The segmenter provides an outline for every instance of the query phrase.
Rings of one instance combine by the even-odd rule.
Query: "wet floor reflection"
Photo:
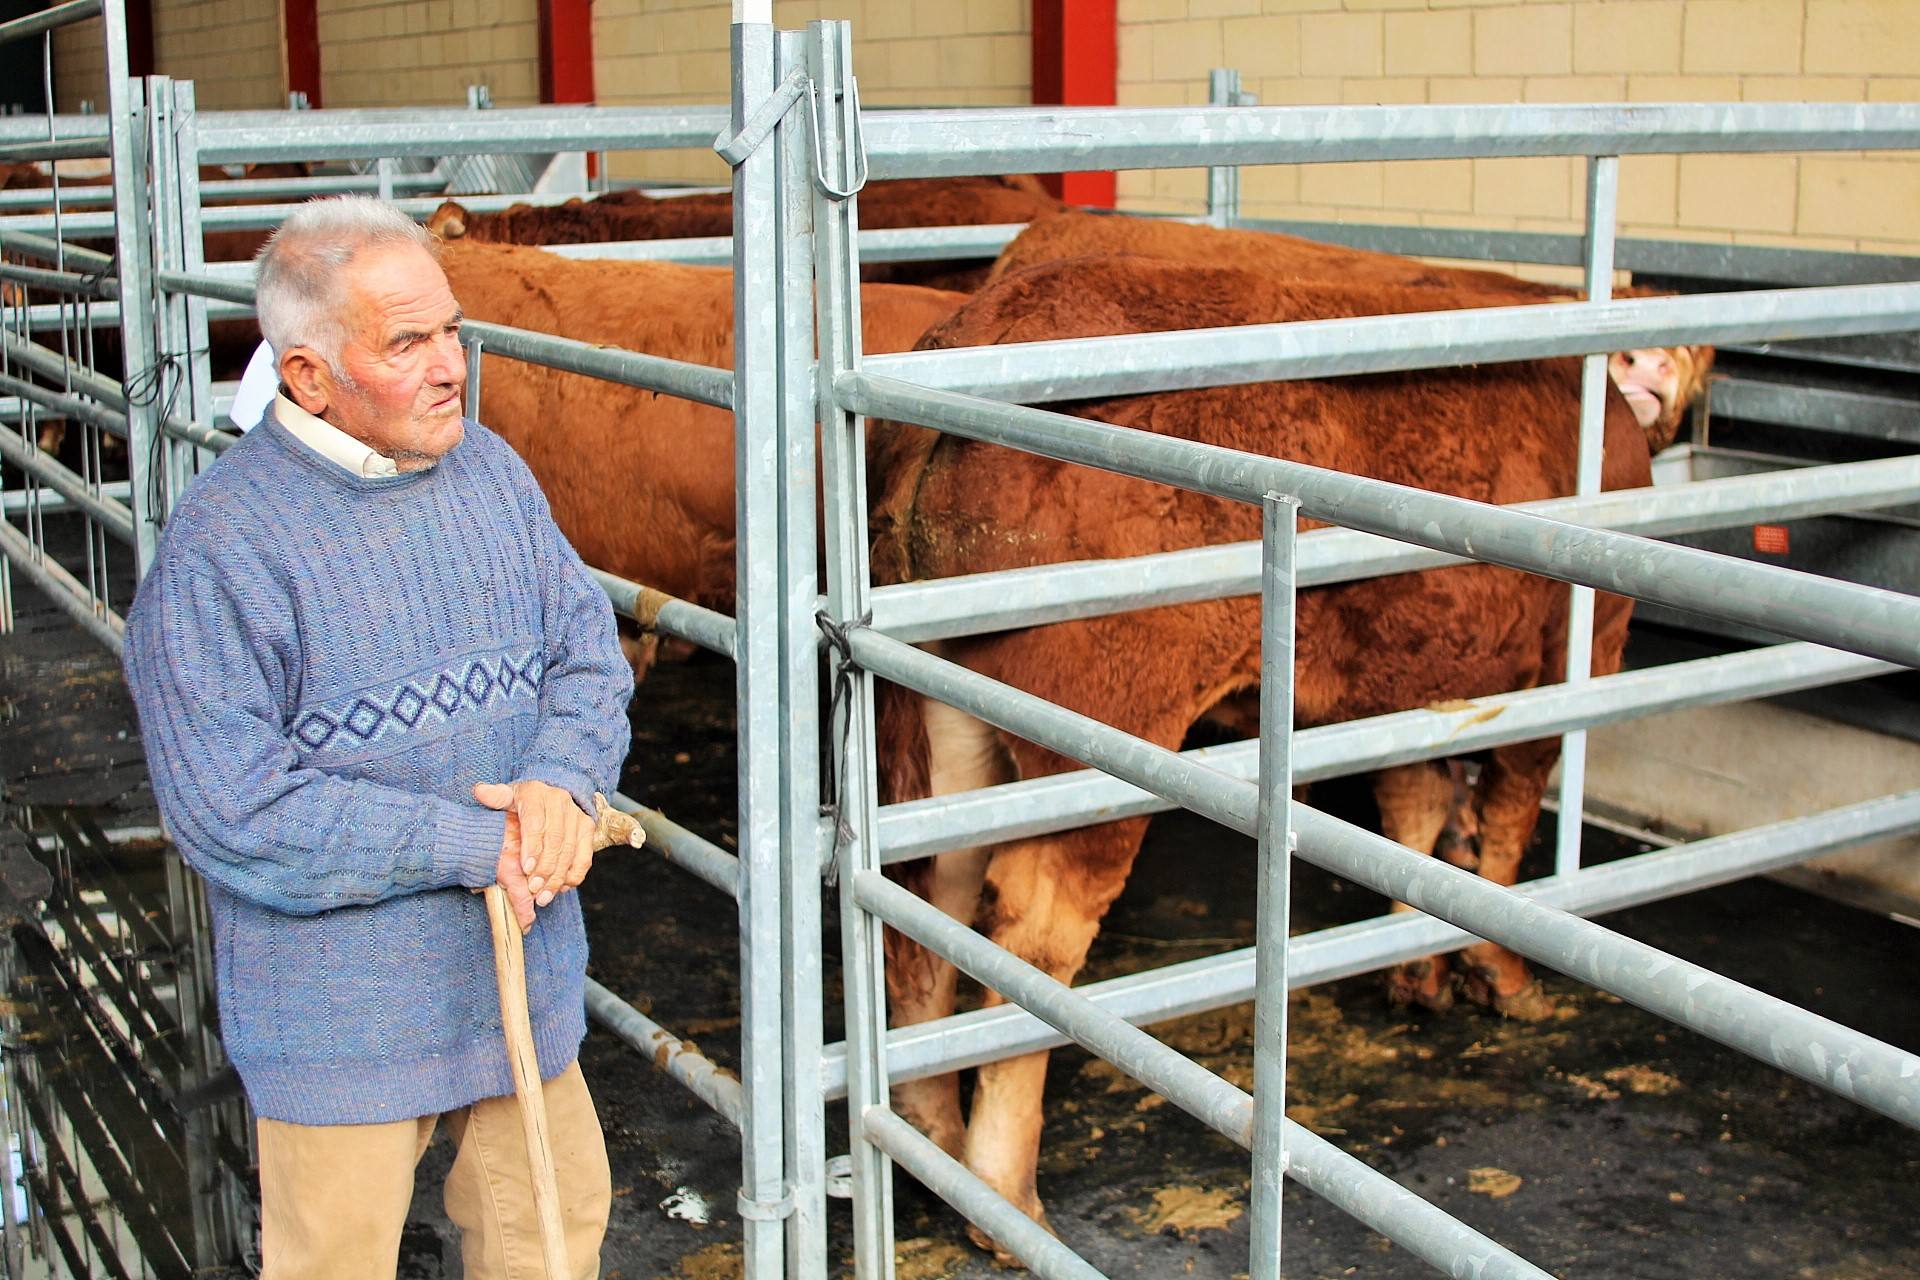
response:
[[[237,1083],[224,1063],[215,1033],[206,909],[200,885],[155,831],[103,832],[90,813],[72,808],[14,811],[0,881],[6,890],[9,939],[0,950],[0,1053],[5,1065],[4,1107],[12,1172],[4,1202],[7,1277],[168,1277],[215,1274],[251,1253],[250,1131]]]

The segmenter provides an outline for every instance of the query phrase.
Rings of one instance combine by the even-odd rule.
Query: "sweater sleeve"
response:
[[[631,739],[626,709],[635,685],[632,670],[619,645],[610,600],[553,520],[547,502],[524,463],[508,451],[508,461],[537,552],[540,573],[544,655],[539,728],[521,759],[517,777],[543,781],[569,791],[584,811],[592,815],[594,792],[614,793]]]
[[[243,899],[287,914],[310,915],[405,894],[459,886],[481,889],[495,880],[506,815],[479,806],[333,775],[301,765],[283,712],[297,642],[291,605],[263,574],[241,585],[203,565],[162,556],[139,593],[129,619],[125,661],[159,808],[185,858],[207,880]]]

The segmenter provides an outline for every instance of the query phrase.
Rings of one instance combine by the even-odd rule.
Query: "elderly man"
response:
[[[470,1276],[544,1276],[528,1166],[503,1041],[481,888],[506,888],[524,928],[532,1023],[553,1131],[569,1248],[578,1276],[595,1276],[611,1197],[604,1143],[576,1058],[584,1033],[585,938],[576,888],[591,865],[591,794],[612,789],[629,740],[624,708],[632,688],[607,600],[556,527],[528,469],[501,439],[461,415],[460,312],[423,231],[389,205],[351,197],[308,204],[287,221],[259,257],[258,309],[283,385],[264,421],[194,482],[176,509],[129,617],[126,658],[160,810],[182,853],[209,885],[223,1039],[258,1117],[265,1277],[392,1277],[418,1159],[441,1118],[458,1149],[444,1194]]]

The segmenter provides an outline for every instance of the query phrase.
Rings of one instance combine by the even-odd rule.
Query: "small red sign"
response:
[[[1789,551],[1789,530],[1785,525],[1765,524],[1753,525],[1752,542],[1754,552],[1773,555],[1786,555]]]

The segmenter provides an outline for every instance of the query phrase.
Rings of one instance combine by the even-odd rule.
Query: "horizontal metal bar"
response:
[[[0,115],[0,142],[46,138],[50,132],[57,137],[107,137],[109,130],[107,116],[97,113],[61,113],[50,116],[43,114]]]
[[[52,411],[55,415],[76,418],[89,422],[122,439],[128,436],[126,414],[98,402],[45,388],[8,375],[0,374],[0,390],[31,402],[39,408]]]
[[[161,429],[168,437],[217,453],[223,453],[241,439],[240,435],[207,425],[189,422],[176,418],[168,418],[161,423]]]
[[[1301,804],[1294,807],[1301,856],[1321,867],[1499,943],[1557,971],[1610,992],[1638,1006],[1911,1127],[1920,1128],[1920,1057],[1648,946],[1552,908]]]
[[[862,264],[994,258],[1027,224],[986,224],[956,227],[885,229],[860,232],[859,254]],[[732,236],[540,246],[548,252],[569,259],[674,261],[692,265],[732,265]]]
[[[1260,584],[1260,543],[1247,541],[1116,560],[1072,562],[881,587],[872,592],[873,626],[899,639],[916,642],[1096,616],[1128,608],[1152,607],[1256,593]],[[1920,500],[1920,458],[1906,457],[1768,472],[1512,505],[1512,509],[1584,526],[1657,537],[1729,527],[1756,521],[1890,507]],[[1461,563],[1466,560],[1353,530],[1321,527],[1299,536],[1298,582],[1305,587]]]
[[[1455,710],[1415,710],[1296,730],[1293,773],[1304,784],[1422,759],[1440,758],[1676,710],[1763,698],[1898,671],[1897,667],[1811,644],[1791,644],[1598,677],[1577,686],[1560,684],[1479,699]],[[1038,836],[1105,821],[1167,811],[1171,802],[1091,768],[880,808],[877,829],[884,863],[907,861],[945,851]],[[1253,739],[1183,752],[1187,758],[1226,775],[1251,781],[1258,776],[1258,741]]]
[[[735,619],[593,567],[589,566],[590,571],[609,596],[615,611],[639,623],[644,629],[663,632],[730,658],[735,655],[737,632]]]
[[[548,367],[672,395],[719,408],[732,408],[733,378],[731,371],[479,321],[467,320],[462,326],[463,334],[483,340],[487,356],[520,359]]]
[[[70,386],[74,392],[102,402],[112,408],[124,410],[127,404],[124,390],[121,384],[69,359],[60,352],[20,337],[12,332],[0,328],[0,351],[8,362],[14,362],[52,381]]]
[[[57,494],[32,494],[20,489],[9,489],[0,493],[0,509],[10,515],[35,507],[44,512],[53,513],[69,510],[68,500]],[[104,495],[123,502],[130,496],[130,483],[124,480],[105,483],[100,487]]]
[[[907,1122],[884,1107],[874,1106],[863,1111],[860,1124],[865,1137],[889,1155],[895,1162],[1015,1256],[1041,1280],[1105,1280],[1104,1275]]]
[[[739,861],[737,857],[667,818],[658,811],[642,805],[621,793],[617,793],[610,799],[613,806],[639,818],[647,841],[647,847],[663,856],[671,864],[680,867],[706,883],[731,897],[738,897]]]
[[[1297,497],[1309,516],[1458,555],[1743,623],[1786,638],[1809,640],[1911,666],[1920,666],[1920,599],[1601,530],[1584,529],[1530,514],[1268,457],[948,392],[932,391],[860,373],[837,377],[834,394],[842,406],[862,414],[926,423],[960,434],[1253,504],[1271,492]]]
[[[306,159],[376,159],[386,157],[707,148],[729,119],[727,106],[705,107],[598,107],[588,106],[499,108],[483,111],[447,109],[202,112],[197,115],[202,163],[264,162]]]
[[[1456,366],[1687,344],[1876,333],[1920,328],[1920,285],[1906,283],[1537,304],[967,347],[871,356],[864,361],[864,374],[1025,404],[1165,390]]]
[[[248,203],[203,207],[198,224],[202,231],[262,230],[276,228],[305,201],[285,203]],[[472,213],[497,212],[522,203],[548,207],[579,198],[579,193],[536,193],[528,194],[482,194],[461,196],[458,201]],[[64,212],[57,224],[66,235],[106,235],[112,233],[112,212]],[[0,231],[50,232],[56,225],[53,213],[44,211],[0,217]],[[401,197],[389,203],[423,221],[448,199],[443,193],[424,197]]]
[[[111,268],[115,260],[111,255],[78,245],[59,241],[20,230],[6,228],[0,230],[0,249],[48,262],[62,263],[66,268],[81,267]]]
[[[354,193],[377,193],[381,182],[376,174],[295,178],[212,180],[199,184],[203,206],[230,200],[261,199],[279,196],[302,197]],[[60,186],[59,203],[63,209],[112,205],[113,189],[106,185]],[[0,190],[0,213],[12,209],[43,210],[55,203],[53,187]],[[408,195],[444,191],[446,177],[429,173],[391,175],[392,190]]]
[[[545,245],[538,247],[554,256],[577,260],[638,261],[671,261],[686,265],[731,266],[733,259],[731,236],[721,236]]]
[[[1515,891],[1575,914],[1594,915],[1675,896],[1777,870],[1872,840],[1901,837],[1920,830],[1920,793],[1910,792],[1624,859],[1572,875],[1522,883]],[[1068,1043],[1056,1031],[1016,1006],[1001,1005],[890,1031],[886,1053],[890,1079],[897,1083]],[[1245,948],[1078,987],[1078,993],[1126,1020],[1146,1025],[1250,1001],[1255,991],[1253,949]],[[1288,962],[1289,986],[1298,989],[1359,974],[1459,945],[1471,935],[1429,915],[1394,913],[1293,938]],[[822,1080],[828,1099],[845,1096],[845,1045],[836,1043],[824,1050]]]
[[[106,158],[110,155],[110,146],[106,136],[30,141],[0,141],[0,162],[23,163],[71,159]]]
[[[1251,1146],[1252,1096],[973,932],[875,870],[855,873],[851,889],[856,903],[948,959],[983,984],[1029,1010],[1088,1050],[1167,1098],[1243,1148]],[[1452,1276],[1482,1280],[1498,1276],[1545,1280],[1545,1273],[1289,1120],[1286,1124],[1288,1175]]]
[[[522,360],[548,367],[665,393],[720,408],[732,408],[732,373],[726,370],[475,320],[464,321],[462,334],[483,340],[488,355]],[[250,264],[237,264],[242,269],[221,273],[154,272],[154,279],[163,289],[250,305],[253,297]]]
[[[1017,108],[865,112],[860,119],[874,179],[1012,173],[1485,157],[1920,149],[1920,107],[1907,104],[1490,104],[1307,107]]]
[[[1864,438],[1920,444],[1920,404],[1903,397],[1776,383],[1744,377],[1716,379],[1710,384],[1711,410],[1714,415]]]
[[[1301,858],[1443,919],[1909,1125],[1920,1127],[1920,1058],[1567,914],[1539,906],[1500,886],[1298,804],[1295,808]],[[1254,834],[1257,786],[858,627],[848,635],[852,655],[862,667],[1076,759],[1108,770],[1244,834]]]
[[[590,976],[584,986],[587,1013],[718,1113],[737,1130],[743,1126],[744,1103],[739,1079],[700,1053],[691,1042],[676,1037]]]
[[[1579,915],[1596,915],[1760,875],[1873,840],[1896,838],[1920,831],[1920,792],[1908,792],[1621,860],[1564,877],[1554,877],[1519,885],[1514,891]],[[1065,1037],[1018,1007],[1002,1005],[890,1031],[886,1056],[891,1081],[897,1083],[1068,1043]],[[1253,948],[1232,951],[1075,988],[1088,999],[1127,1021],[1150,1024],[1250,1001],[1255,991]],[[1290,942],[1289,985],[1297,990],[1460,946],[1472,936],[1429,915],[1394,913],[1297,937]],[[823,1087],[829,1099],[845,1092],[844,1044],[833,1044],[823,1054]]]
[[[1616,241],[1615,267],[1639,274],[1799,286],[1889,283],[1920,279],[1920,257],[1795,249],[1718,243],[1627,238]],[[1583,238],[1579,235],[1276,219],[1236,219],[1234,228],[1283,233],[1335,244],[1413,256],[1573,266],[1584,264]]]
[[[64,26],[99,16],[103,8],[101,0],[68,0],[64,3],[55,5],[0,24],[0,45],[43,34]]]
[[[56,270],[48,270],[0,262],[0,279],[12,280],[29,287],[60,293],[98,298],[115,299],[119,297],[118,281],[114,278]]]
[[[76,508],[92,519],[123,544],[131,545],[134,539],[133,514],[125,505],[111,498],[93,494],[85,480],[48,453],[29,449],[17,434],[9,430],[0,430],[0,459],[29,474],[61,495],[72,508]],[[19,380],[0,375],[0,389]]]
[[[15,569],[76,623],[117,656],[123,652],[125,623],[121,616],[99,604],[82,584],[54,560],[44,555],[10,523],[0,519],[0,551]]]

